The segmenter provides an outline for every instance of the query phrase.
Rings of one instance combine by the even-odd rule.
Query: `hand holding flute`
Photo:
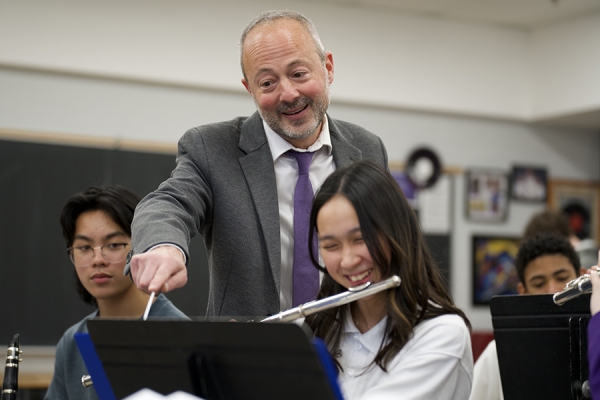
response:
[[[594,268],[598,267],[592,267],[588,273],[584,274],[569,282],[568,282],[563,290],[554,294],[553,299],[554,303],[558,305],[562,305],[568,301],[587,293],[592,293],[591,304],[590,303],[592,316],[593,315],[600,310],[600,280],[599,271]]]
[[[592,283],[590,279],[590,275],[584,274],[571,281],[567,283],[564,289],[558,292],[553,295],[553,299],[554,303],[558,305],[562,305],[568,301],[580,296],[580,295],[592,292]]]
[[[592,284],[592,290],[593,290],[590,302],[590,311],[593,317],[600,309],[600,276],[598,270],[593,270],[590,275],[590,279]]]

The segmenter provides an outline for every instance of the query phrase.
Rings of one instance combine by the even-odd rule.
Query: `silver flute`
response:
[[[261,322],[289,322],[322,311],[349,303],[374,294],[385,290],[400,286],[401,280],[399,276],[395,275],[385,280],[374,284],[367,282],[366,284],[351,288],[347,291],[339,294],[322,299],[309,302],[296,307],[261,320]]]
[[[563,290],[554,294],[553,299],[554,303],[558,305],[562,305],[566,302],[575,298],[583,294],[590,293],[592,292],[592,284],[591,279],[589,274],[584,274],[569,282],[568,282]]]

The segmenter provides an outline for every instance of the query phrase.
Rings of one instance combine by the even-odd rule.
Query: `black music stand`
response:
[[[561,306],[554,305],[551,295],[528,295],[496,296],[491,299],[490,306],[498,356],[504,399],[508,400],[535,399],[586,399],[585,394],[589,393],[588,372],[587,347],[587,326],[590,316],[590,294],[573,299]]]
[[[323,358],[310,339],[310,335],[296,324],[155,320],[144,321],[93,319],[88,321],[88,329],[97,354],[116,397],[120,399],[147,387],[164,395],[181,390],[208,400],[282,399],[297,400],[313,399],[342,400],[335,376],[331,372],[332,360]]]

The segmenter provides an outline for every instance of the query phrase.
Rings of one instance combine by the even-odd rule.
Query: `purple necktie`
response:
[[[299,173],[294,194],[294,249],[293,272],[293,292],[292,303],[293,307],[297,306],[316,299],[319,288],[319,272],[311,262],[309,254],[309,246],[308,242],[310,213],[314,194],[309,178],[309,170],[313,154],[312,152],[298,152],[291,150],[287,153],[297,159]],[[316,237],[312,244],[314,255],[318,253]]]

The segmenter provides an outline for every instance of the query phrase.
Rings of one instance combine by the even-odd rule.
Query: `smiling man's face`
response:
[[[326,53],[324,63],[320,58],[312,37],[298,21],[283,19],[271,23],[258,26],[249,32],[243,45],[243,63],[246,78],[241,81],[252,96],[261,116],[270,128],[298,148],[308,148],[317,138],[329,104],[329,86],[333,79],[333,59],[331,53]]]

